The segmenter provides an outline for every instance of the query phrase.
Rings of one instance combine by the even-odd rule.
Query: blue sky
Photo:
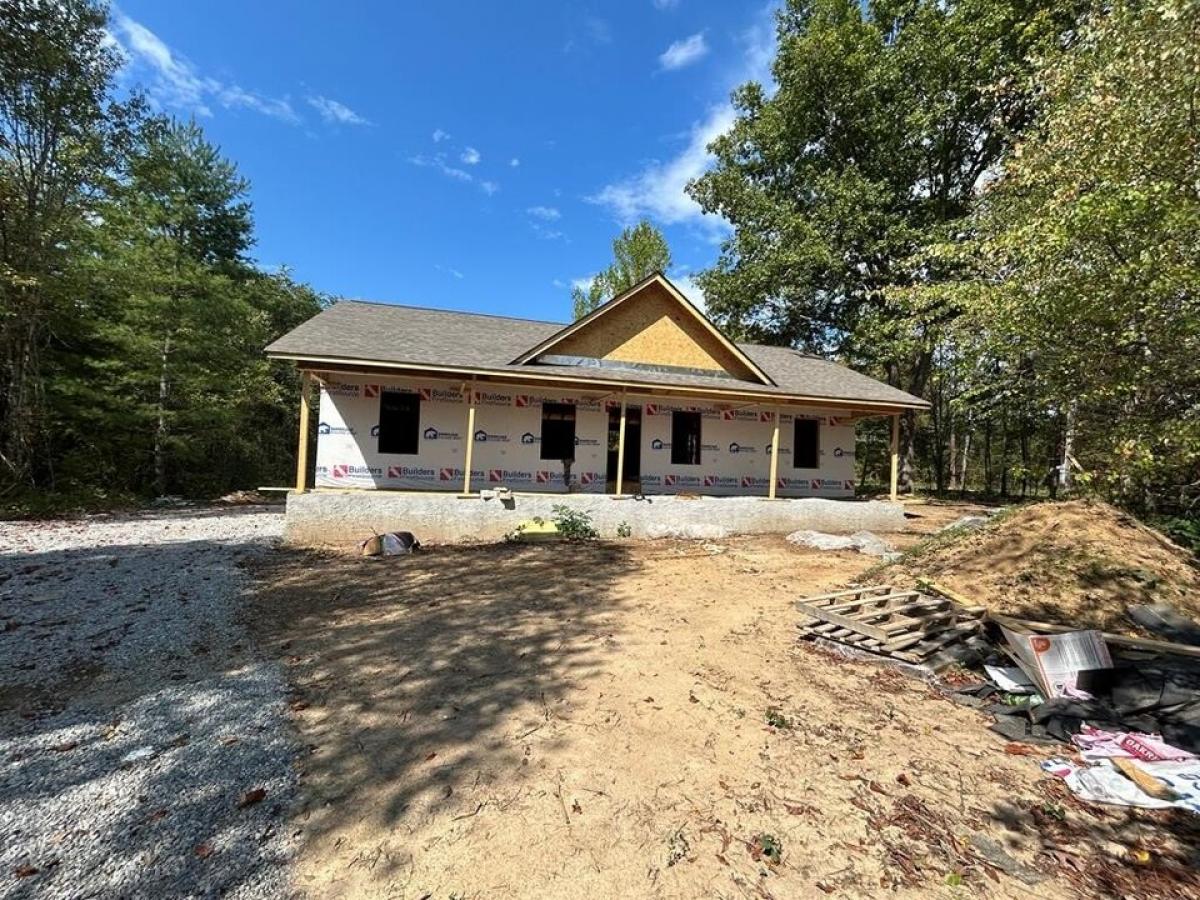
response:
[[[332,295],[558,320],[570,318],[570,286],[609,262],[611,241],[623,225],[645,215],[665,231],[676,263],[671,275],[691,293],[690,274],[714,261],[725,223],[700,214],[682,188],[709,163],[704,146],[730,124],[729,90],[746,80],[768,78],[774,37],[770,6],[714,0],[610,0],[606,2],[343,3],[123,0],[113,8],[112,32],[128,58],[122,81],[141,85],[161,110],[195,118],[252,183],[259,263],[268,269],[286,263],[297,277]]]

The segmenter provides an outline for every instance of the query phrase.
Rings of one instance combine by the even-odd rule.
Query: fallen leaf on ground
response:
[[[13,871],[14,875],[19,878],[23,878],[32,876],[38,873],[39,869],[37,867],[27,864],[17,866]]]
[[[243,794],[238,803],[238,808],[245,808],[260,802],[266,797],[266,790],[263,788],[256,788],[248,791]]]
[[[209,843],[205,842],[196,846],[194,851],[196,856],[202,859],[206,859],[211,856],[213,852],[213,848]]]
[[[1035,747],[1019,743],[1013,742],[1007,744],[1004,749],[1006,754],[1013,755],[1029,756],[1042,755]]]

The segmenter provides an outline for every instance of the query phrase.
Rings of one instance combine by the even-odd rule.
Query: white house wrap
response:
[[[324,487],[386,488],[416,490],[458,490],[463,483],[467,417],[467,395],[464,382],[429,379],[385,379],[318,372],[320,388],[317,431],[316,486]],[[768,494],[774,411],[767,409],[721,409],[682,400],[668,403],[654,398],[641,403],[642,423],[640,442],[641,492],[648,494],[764,495]],[[480,488],[506,486],[514,490],[564,492],[561,461],[541,459],[542,404],[547,401],[574,405],[576,412],[575,458],[571,468],[572,487],[579,492],[605,492],[610,415],[621,405],[610,393],[605,396],[476,388],[472,484]],[[784,496],[846,497],[854,493],[854,428],[836,422],[847,414],[799,409],[781,416],[777,494]],[[416,454],[380,453],[377,448],[381,395],[386,390],[396,390],[420,396],[420,440]],[[701,462],[697,465],[671,465],[672,413],[678,410],[701,413]],[[819,421],[819,468],[795,469],[792,465],[793,420],[797,415]],[[631,393],[626,402],[632,405],[641,399]]]

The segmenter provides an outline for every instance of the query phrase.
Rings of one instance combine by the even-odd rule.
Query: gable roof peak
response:
[[[726,355],[736,361],[737,366],[750,373],[750,379],[766,385],[775,386],[774,380],[679,290],[663,272],[656,271],[523,353],[511,362],[514,366],[532,363],[575,335],[595,327],[595,323],[646,291],[652,285],[658,284],[667,295],[718,344]]]

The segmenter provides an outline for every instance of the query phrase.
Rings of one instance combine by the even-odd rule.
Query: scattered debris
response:
[[[820,550],[854,550],[860,553],[883,558],[886,562],[898,559],[900,555],[891,544],[869,531],[860,531],[850,535],[838,535],[808,530],[800,530],[787,535],[786,540],[791,543]]]
[[[1049,635],[1037,634],[1014,624],[1000,626],[1007,646],[1003,648],[1038,687],[1044,697],[1076,697],[1089,700],[1091,695],[1085,691],[1092,684],[1091,673],[1112,668],[1112,660],[1106,645],[1099,632],[1090,630]]]
[[[987,863],[1028,885],[1036,885],[1046,880],[1046,875],[1014,858],[1003,849],[998,842],[986,835],[976,832],[968,839],[971,845]]]
[[[374,535],[358,544],[362,556],[385,556],[408,555],[423,548],[420,542],[411,532],[401,531]]]
[[[1127,614],[1133,622],[1147,631],[1166,640],[1200,647],[1200,625],[1180,614],[1175,608],[1165,604],[1137,604],[1129,607]]]

